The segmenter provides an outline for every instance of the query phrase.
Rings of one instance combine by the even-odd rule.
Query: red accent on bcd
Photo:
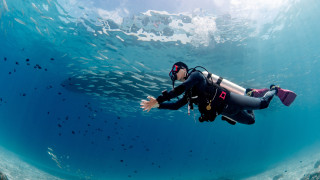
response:
[[[222,91],[219,97],[219,98],[223,98],[221,99],[225,100],[226,94],[226,92]]]

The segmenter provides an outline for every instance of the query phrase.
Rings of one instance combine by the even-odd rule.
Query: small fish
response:
[[[30,19],[32,21],[37,25],[36,19],[35,21],[31,16]]]
[[[80,57],[80,59],[87,60],[92,60],[85,57]],[[85,62],[83,63],[87,63],[89,62]]]
[[[40,16],[44,19],[46,19],[54,21],[55,20],[51,17],[43,16]]]
[[[123,42],[125,41],[119,36],[117,34],[116,37],[117,38]]]
[[[9,11],[6,1],[7,0],[3,0],[4,7],[6,11]]]
[[[37,63],[34,67],[35,69],[39,68],[37,69],[42,69],[42,67],[38,64]]]
[[[92,43],[87,43],[90,45],[94,47],[96,47],[96,45]]]
[[[34,3],[32,3],[33,8],[37,11],[42,14],[42,13]]]
[[[37,25],[36,28],[36,29],[39,33],[40,34],[42,35],[42,33],[38,27]]]
[[[15,21],[23,25],[26,25],[26,23],[21,20],[17,18],[14,18]]]
[[[116,52],[118,49],[117,47],[109,44],[106,44],[106,46],[110,48],[112,50]]]

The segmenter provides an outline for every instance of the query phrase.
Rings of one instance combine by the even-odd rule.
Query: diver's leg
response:
[[[292,91],[285,89],[280,88],[280,87],[275,85],[271,85],[270,88],[271,89],[276,89],[277,93],[276,94],[284,105],[289,106],[295,99],[297,95],[297,94]],[[247,96],[254,97],[262,97],[266,94],[265,93],[269,91],[270,90],[266,88],[262,89],[257,89],[247,88],[245,93],[246,93]]]
[[[246,91],[246,95],[252,97],[262,97],[266,94],[265,93],[269,91],[271,89],[266,88],[262,89],[257,89],[247,88]]]
[[[277,93],[275,88],[271,90],[269,90],[263,97],[259,98],[252,97],[246,96],[241,95],[230,92],[230,99],[228,105],[239,107],[239,109],[244,110],[249,110],[262,109],[267,108],[274,95]]]
[[[274,96],[275,94],[276,96],[277,90],[275,89],[271,89],[273,90],[268,91],[264,96],[260,98],[261,100],[261,102],[260,109],[264,109],[268,107],[271,101]]]

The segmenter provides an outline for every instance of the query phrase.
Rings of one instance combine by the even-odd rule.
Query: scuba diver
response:
[[[176,110],[187,104],[188,104],[188,113],[190,116],[190,109],[193,109],[193,104],[197,105],[200,113],[199,121],[201,122],[208,121],[213,122],[218,115],[222,115],[221,119],[224,120],[233,125],[237,122],[250,125],[255,123],[255,116],[253,110],[264,109],[268,107],[271,100],[273,99],[274,95],[278,96],[284,105],[289,106],[294,101],[296,94],[289,90],[283,89],[275,85],[271,85],[270,88],[260,89],[250,89],[252,88],[245,89],[227,80],[217,76],[207,71],[204,67],[198,66],[189,70],[187,65],[182,62],[176,62],[173,66],[169,74],[172,81],[173,89],[167,93],[166,89],[158,98],[155,98],[150,96],[146,97],[150,100],[142,100],[140,104],[142,109],[149,112],[152,108]],[[165,102],[180,95],[185,92],[184,96],[175,102]],[[178,86],[174,88],[174,82],[177,80],[183,82]],[[195,68],[202,67],[206,71],[202,72]]]

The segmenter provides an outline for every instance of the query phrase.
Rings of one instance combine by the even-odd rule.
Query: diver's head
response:
[[[173,83],[174,83],[175,80],[182,81],[182,82],[186,80],[188,73],[188,67],[185,63],[181,62],[176,62],[173,66],[169,74],[170,77]]]

